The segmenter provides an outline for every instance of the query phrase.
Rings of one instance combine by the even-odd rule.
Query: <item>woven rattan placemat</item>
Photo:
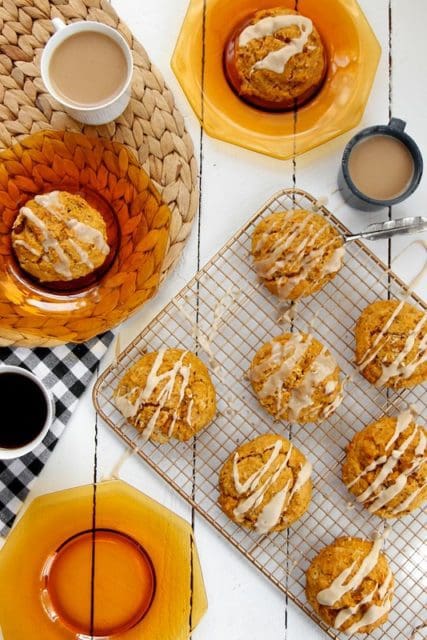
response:
[[[159,72],[152,64],[142,45],[136,40],[127,26],[118,16],[107,0],[0,0],[0,150],[10,146],[26,135],[48,129],[82,131],[90,135],[96,135],[123,143],[134,153],[157,187],[171,210],[170,241],[163,267],[163,278],[174,267],[190,231],[197,206],[198,196],[196,184],[197,168],[191,139],[185,128],[183,117],[174,104],[174,98]],[[101,22],[116,28],[124,37],[132,49],[134,61],[133,91],[130,105],[121,117],[111,124],[95,127],[84,126],[74,121],[46,91],[40,76],[40,59],[43,48],[53,31],[51,19],[57,16],[67,22],[86,19]]]

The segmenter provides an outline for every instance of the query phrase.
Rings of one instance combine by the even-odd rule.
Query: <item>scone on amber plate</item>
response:
[[[369,633],[386,621],[391,608],[394,589],[394,578],[385,555],[381,551],[382,537],[372,541],[356,538],[342,537],[337,539],[330,545],[322,549],[312,562],[306,574],[306,596],[312,607],[327,625],[348,634],[361,633]]]
[[[356,346],[355,351],[356,364],[361,374],[370,382],[378,386],[384,386],[397,389],[402,388],[409,388],[427,381],[427,313],[421,311],[412,305],[404,301],[392,300],[379,300],[366,307],[356,324],[355,333]]]
[[[380,46],[357,0],[304,0],[298,3],[293,0],[190,0],[188,8],[172,59],[172,67],[192,107],[208,135],[245,148],[282,159],[294,157],[339,135],[356,126],[362,117],[380,57]],[[206,63],[201,74],[201,59]]]
[[[78,280],[87,276],[102,266],[111,250],[107,238],[106,224],[102,215],[81,196],[63,191],[53,191],[48,193],[36,196],[22,206],[12,228],[12,245],[21,268],[40,282],[52,282]]]
[[[211,422],[216,414],[216,393],[207,369],[201,360],[191,352],[178,349],[167,349],[163,348],[158,351],[145,354],[141,359],[131,366],[120,381],[114,395],[115,404],[124,417],[140,432],[142,439],[162,443],[168,442],[172,438],[182,441],[188,440]]]
[[[22,139],[20,143],[0,153],[0,345],[51,346],[68,342],[83,342],[116,326],[156,293],[169,243],[170,211],[147,174],[139,165],[138,161],[123,144],[70,131],[44,131]]]
[[[253,389],[261,405],[275,418],[303,424],[312,422],[320,423],[332,414],[341,403],[343,398],[343,383],[340,377],[340,369],[335,359],[328,349],[310,334],[296,332],[281,334],[263,345],[258,351],[252,361],[249,376]]]
[[[367,426],[355,435],[347,449],[347,454],[342,469],[342,478],[348,489],[367,510],[383,518],[398,518],[404,516],[418,508],[427,500],[427,430],[422,426],[417,424],[413,412],[409,409],[396,416],[385,416]]]
[[[226,515],[235,522],[255,531],[260,534],[283,530],[300,518],[307,509],[311,498],[312,485],[311,478],[311,464],[299,450],[285,438],[275,434],[267,434],[258,437],[238,447],[225,463],[220,472],[219,483],[219,504]]]
[[[315,293],[333,279],[343,265],[345,251],[342,236],[322,215],[304,210],[292,210],[273,213],[262,219],[255,229],[252,238],[252,255],[257,273],[264,285],[282,300],[295,300]]]
[[[287,110],[301,105],[309,99],[318,91],[326,74],[327,62],[324,47],[319,34],[311,19],[293,10],[281,7],[257,11],[247,18],[231,35],[224,52],[224,65],[228,80],[239,97],[260,108],[270,110]]]

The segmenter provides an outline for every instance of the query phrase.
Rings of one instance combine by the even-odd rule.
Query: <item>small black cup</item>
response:
[[[357,133],[349,142],[344,149],[338,183],[347,201],[351,204],[360,209],[367,210],[372,210],[397,204],[407,198],[415,191],[419,184],[423,173],[423,159],[419,148],[415,142],[409,135],[404,132],[406,122],[397,118],[392,118],[388,125],[377,125],[366,128]],[[356,144],[363,140],[376,135],[387,135],[395,138],[403,143],[411,154],[414,165],[414,173],[411,181],[407,188],[404,192],[392,199],[388,200],[378,200],[370,197],[359,190],[354,183],[351,178],[348,165],[351,153]]]

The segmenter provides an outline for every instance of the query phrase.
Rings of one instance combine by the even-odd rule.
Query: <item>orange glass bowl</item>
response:
[[[321,90],[308,102],[298,109],[296,119],[293,112],[274,113],[260,110],[245,103],[233,91],[227,81],[223,68],[223,52],[231,33],[254,11],[282,6],[291,9],[295,9],[295,0],[200,0],[190,0],[190,5],[181,30],[172,60],[172,67],[193,109],[209,135],[254,151],[282,159],[286,159],[320,145],[357,125],[363,114],[375,75],[381,52],[380,45],[356,0],[298,0],[298,12],[312,19],[320,34],[327,53],[328,71]],[[206,13],[203,19],[204,3]]]
[[[46,131],[26,137],[18,144],[0,153],[0,345],[52,346],[66,342],[82,342],[119,324],[156,292],[169,239],[170,213],[150,179],[134,157],[122,144],[74,132]],[[11,239],[11,228],[21,206],[35,195],[59,189],[80,194],[102,214],[106,223],[110,253],[104,265],[90,277],[77,281],[46,286],[33,280],[21,270],[12,250]]]

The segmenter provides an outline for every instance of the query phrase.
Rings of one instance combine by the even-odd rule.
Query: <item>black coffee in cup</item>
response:
[[[0,404],[1,408],[0,429],[0,448],[7,449],[17,449],[33,441],[41,432],[45,426],[48,414],[48,401],[42,389],[35,381],[23,374],[6,371],[2,373],[0,369]]]

